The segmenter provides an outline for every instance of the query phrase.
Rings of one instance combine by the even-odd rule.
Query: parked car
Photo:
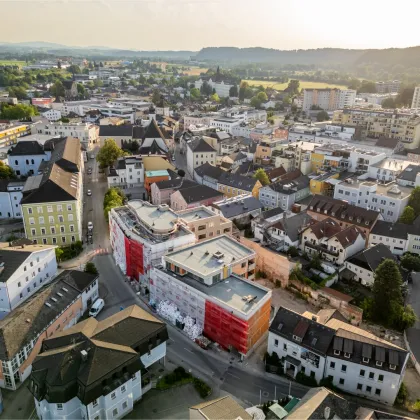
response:
[[[103,299],[99,298],[93,303],[93,304],[89,312],[89,316],[94,317],[96,317],[103,308],[105,303]]]
[[[94,159],[95,157],[95,156],[92,152],[90,155],[90,159]]]
[[[87,225],[87,227],[89,231],[93,231],[93,224],[90,220]]]
[[[91,196],[92,194],[91,190],[89,190],[91,189],[87,190],[87,196]]]
[[[175,155],[172,156],[172,161],[176,161]]]

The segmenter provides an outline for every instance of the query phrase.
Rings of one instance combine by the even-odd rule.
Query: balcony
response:
[[[324,253],[328,254],[332,256],[337,257],[339,256],[339,252],[328,249],[325,245],[320,245],[314,244],[310,242],[306,241],[305,243],[305,247],[308,247],[317,251],[322,255]]]
[[[252,263],[248,265],[248,269],[250,270],[254,270],[256,266],[256,264],[254,263]]]

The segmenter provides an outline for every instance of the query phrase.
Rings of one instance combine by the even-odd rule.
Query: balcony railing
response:
[[[314,249],[320,253],[326,253],[333,256],[337,257],[339,254],[339,252],[328,249],[326,246],[322,245],[313,244],[313,243],[306,241],[304,245],[308,247]]]

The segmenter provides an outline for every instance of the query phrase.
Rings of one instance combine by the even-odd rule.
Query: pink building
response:
[[[211,205],[212,203],[220,200],[224,197],[222,193],[214,189],[204,185],[198,185],[198,184],[187,188],[183,188],[176,191],[170,196],[170,207],[174,210],[184,210],[184,209],[196,207],[204,205],[205,206]]]
[[[171,195],[177,190],[184,188],[188,188],[197,185],[197,183],[193,181],[183,178],[177,178],[168,180],[156,182],[151,185],[151,200],[154,205],[167,204],[169,205],[171,202]]]

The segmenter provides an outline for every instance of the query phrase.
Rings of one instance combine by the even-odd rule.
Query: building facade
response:
[[[356,90],[346,89],[348,90],[332,89],[303,89],[303,104],[302,109],[306,112],[312,109],[310,107],[316,106],[326,111],[332,111],[354,106],[356,95]]]

